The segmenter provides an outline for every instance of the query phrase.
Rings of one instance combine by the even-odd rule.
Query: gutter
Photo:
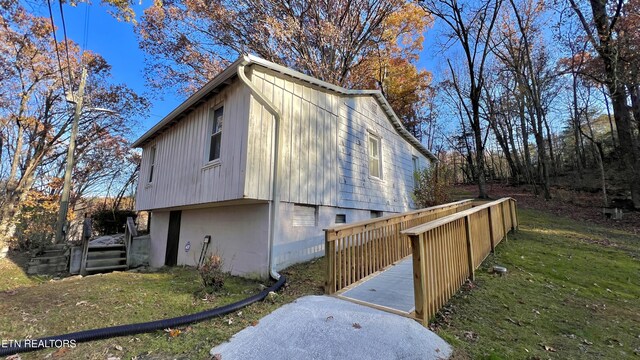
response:
[[[279,280],[281,276],[275,269],[274,258],[274,249],[275,235],[279,225],[280,191],[280,180],[279,175],[280,161],[279,157],[280,151],[280,129],[281,115],[279,111],[271,101],[265,97],[255,85],[250,81],[245,73],[245,66],[252,64],[252,59],[246,55],[241,56],[242,62],[238,65],[237,72],[239,79],[248,87],[255,98],[261,104],[273,115],[275,124],[274,133],[273,173],[272,188],[272,198],[270,206],[269,245],[269,257],[268,259],[270,276],[276,280]]]
[[[245,65],[254,64],[282,74],[287,75],[318,87],[341,95],[352,96],[370,96],[377,100],[395,130],[420,153],[434,162],[438,162],[438,158],[427,149],[405,129],[400,120],[382,94],[380,90],[353,90],[334,85],[288,68],[249,54],[245,54],[232,63],[227,68],[190,97],[133,143],[132,148],[141,147],[151,138],[165,127],[177,122],[183,113],[199,105],[207,94],[223,84],[227,84],[236,73],[240,74]],[[253,94],[273,115],[279,118],[278,112],[270,101],[263,97],[258,89],[250,86]]]

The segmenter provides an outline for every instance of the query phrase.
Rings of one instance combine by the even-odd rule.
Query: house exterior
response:
[[[200,257],[205,237],[210,236],[209,253],[216,251],[222,255],[228,270],[242,276],[267,277],[271,266],[274,270],[324,255],[324,229],[337,223],[357,221],[413,208],[411,195],[414,185],[413,172],[435,160],[433,155],[405,130],[379,91],[354,91],[335,86],[259,58],[247,55],[240,58],[138,139],[132,146],[142,148],[142,160],[136,199],[136,210],[151,212],[150,230],[151,240],[150,264],[155,267],[180,264],[195,265]]]

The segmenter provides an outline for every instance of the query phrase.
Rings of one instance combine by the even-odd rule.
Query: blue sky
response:
[[[144,77],[144,61],[145,55],[139,48],[133,24],[117,20],[108,12],[108,8],[96,2],[91,5],[82,3],[75,7],[64,4],[64,13],[68,38],[81,45],[86,43],[86,50],[90,50],[103,56],[112,67],[112,74],[114,83],[124,83],[140,94],[149,94]],[[145,118],[136,119],[138,124],[133,131],[136,138],[160,120],[183,101],[184,97],[168,91],[161,100],[153,97],[151,110]],[[437,58],[442,55],[437,53],[438,47],[434,40],[437,29],[432,29],[427,33],[425,47],[418,64],[420,68],[434,72],[434,77],[437,78]],[[25,0],[26,8],[39,15],[49,17],[48,10],[46,4]],[[58,29],[57,35],[59,40],[63,39],[62,24],[57,3],[52,1],[55,22]],[[142,5],[135,4],[134,9],[138,18],[150,3],[143,0]],[[85,20],[88,13],[88,37],[85,39]]]

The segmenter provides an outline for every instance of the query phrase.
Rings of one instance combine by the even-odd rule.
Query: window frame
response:
[[[383,170],[382,147],[382,137],[370,131],[369,130],[367,138],[367,159],[368,173],[370,178],[382,181],[384,178]],[[372,139],[376,142],[377,146],[378,175],[378,176],[372,174],[372,170],[371,161],[377,159],[374,157],[372,157],[371,150],[371,141]]]
[[[157,145],[154,144],[150,149],[150,155],[149,172],[147,178],[147,184],[153,184],[153,179],[156,161],[157,153]]]
[[[224,129],[225,117],[224,104],[222,103],[216,105],[209,108],[208,118],[207,145],[205,149],[205,165],[213,165],[220,164],[222,155],[222,140]],[[219,148],[218,153],[218,157],[211,159],[212,151],[212,147],[214,144],[214,138],[218,136]],[[220,126],[218,131],[214,133],[217,123],[216,114],[218,111],[222,111],[221,119],[222,124]]]

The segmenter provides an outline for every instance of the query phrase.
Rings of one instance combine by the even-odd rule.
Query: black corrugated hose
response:
[[[0,347],[0,356],[6,356],[18,353],[34,351],[48,347],[47,344],[53,344],[73,340],[77,343],[149,332],[175,327],[197,322],[224,315],[233,312],[265,298],[272,291],[277,291],[285,284],[286,280],[285,276],[281,276],[275,284],[255,295],[237,302],[220,307],[188,315],[155,321],[133,324],[123,325],[83,331],[33,340],[24,340],[15,343],[8,347]]]

